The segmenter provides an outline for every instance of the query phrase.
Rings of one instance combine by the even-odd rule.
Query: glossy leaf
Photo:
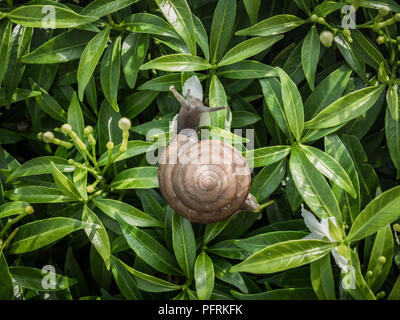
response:
[[[291,131],[297,140],[300,140],[304,127],[304,113],[302,99],[300,94],[295,84],[289,77],[282,69],[278,68],[277,70],[281,81],[281,91],[285,113]]]
[[[142,299],[142,296],[139,290],[138,290],[136,282],[123,263],[118,259],[112,256],[111,259],[111,269],[112,273],[117,285],[121,292],[127,300],[138,300]]]
[[[197,71],[209,69],[212,67],[207,61],[200,57],[193,56],[188,54],[172,54],[170,55],[162,56],[155,59],[141,66],[140,70],[156,69],[164,71],[177,72],[184,72]]]
[[[269,274],[286,270],[301,266],[322,258],[330,252],[336,245],[335,243],[319,240],[291,240],[269,246],[246,259],[241,263],[236,265],[231,268],[231,272],[246,272],[254,274]]]
[[[302,66],[308,83],[312,91],[314,91],[315,75],[317,69],[318,63],[318,59],[320,51],[320,44],[319,35],[315,26],[315,24],[310,30],[308,34],[304,40],[302,47],[302,52],[301,56],[302,60]]]
[[[20,227],[8,249],[8,253],[13,254],[18,254],[31,252],[49,245],[75,231],[87,228],[95,228],[98,226],[73,219],[61,217],[54,218],[49,218],[28,223]]]
[[[110,28],[105,28],[91,39],[85,48],[80,59],[77,74],[79,98],[82,102],[84,91],[99,61],[106,46],[109,36],[110,32]]]
[[[270,147],[266,147],[247,151],[243,153],[244,158],[245,157],[248,164],[251,167],[257,168],[258,167],[266,167],[281,160],[289,155],[291,150],[290,146],[272,146]]]
[[[210,54],[212,63],[216,63],[223,55],[228,45],[232,35],[236,14],[236,1],[232,0],[222,0],[218,2],[214,14],[211,26],[210,43]]]
[[[194,276],[196,283],[196,290],[199,300],[206,300],[210,298],[214,287],[215,276],[213,263],[209,256],[203,250],[198,256],[196,260],[194,272]]]
[[[4,255],[1,251],[0,253],[0,274],[2,275],[0,278],[0,299],[3,300],[12,300],[14,297],[14,289],[11,275],[9,271],[8,265]]]
[[[176,259],[180,267],[186,276],[187,278],[191,278],[193,273],[196,256],[196,247],[195,236],[190,221],[186,219],[174,212],[172,219],[172,239],[173,247]]]
[[[246,29],[236,32],[236,35],[241,36],[266,36],[280,34],[287,32],[301,25],[305,22],[304,20],[292,15],[286,14],[280,14],[282,15],[277,15],[264,20]]]
[[[93,16],[100,17],[110,14],[116,11],[118,11],[134,3],[140,1],[138,0],[116,0],[112,1],[106,0],[95,0],[90,3],[86,7],[82,9],[80,13],[83,15]]]
[[[69,197],[76,200],[81,200],[80,194],[71,180],[70,180],[58,170],[54,164],[55,163],[51,163],[52,173],[54,179],[58,187],[62,192],[65,196]]]
[[[326,255],[320,259],[315,261],[310,264],[311,278],[313,288],[315,293],[320,300],[336,300],[335,291],[335,285],[331,265],[330,256]]]
[[[345,123],[357,117],[372,107],[379,97],[385,87],[379,86],[377,87],[369,87],[352,92],[344,96],[337,100],[320,112],[311,120],[305,123],[305,128],[315,128],[320,129],[332,127]]]
[[[116,189],[133,189],[137,188],[139,189],[154,188],[158,188],[158,167],[138,167],[129,169],[128,169],[120,173],[115,177],[110,186]]]
[[[350,241],[356,241],[375,233],[381,228],[393,222],[399,218],[400,214],[397,209],[400,204],[400,187],[395,187],[384,192],[369,203],[361,212],[354,222],[349,232],[348,237]]]
[[[180,275],[181,273],[175,259],[167,249],[156,240],[145,232],[134,226],[127,224],[123,219],[116,215],[118,221],[121,227],[122,233],[130,247],[135,253],[138,256],[145,262],[159,271],[167,274],[176,275]]]

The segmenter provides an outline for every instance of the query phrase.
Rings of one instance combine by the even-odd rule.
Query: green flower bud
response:
[[[381,255],[378,259],[378,262],[382,264],[385,264],[387,260],[386,257],[382,256]]]
[[[396,13],[394,16],[394,20],[397,22],[400,22],[400,13]]]
[[[383,17],[389,14],[390,11],[389,10],[387,7],[381,7],[379,10],[379,15]]]
[[[343,31],[343,35],[346,37],[350,37],[351,35],[351,31],[348,29],[344,29]]]
[[[354,42],[353,41],[352,37],[350,36],[345,39],[350,43]]]
[[[366,274],[367,277],[372,277],[373,275],[373,271],[369,270]]]
[[[93,132],[93,127],[91,126],[86,126],[84,130],[85,137],[86,136],[87,136]]]
[[[114,143],[112,141],[108,141],[106,145],[106,147],[108,150],[112,150],[114,147]]]
[[[66,135],[70,133],[71,131],[72,133],[72,127],[71,125],[67,123],[67,124],[62,125],[61,129],[62,133]]]
[[[37,137],[40,141],[41,140],[43,139],[43,132],[38,132]]]
[[[317,22],[320,24],[325,24],[326,22],[326,20],[322,17],[318,17]]]
[[[131,123],[130,119],[129,119],[125,117],[124,117],[119,120],[118,125],[121,130],[129,130],[131,127]]]
[[[315,14],[313,14],[310,19],[311,19],[311,21],[315,23],[316,22],[317,22],[319,17]]]
[[[320,35],[320,41],[325,47],[329,47],[332,46],[333,39],[333,35],[332,32],[328,31],[323,31]]]
[[[44,142],[49,143],[53,142],[54,138],[55,138],[54,134],[50,131],[46,131],[48,132],[43,133],[42,138]]]
[[[385,38],[383,36],[379,36],[376,41],[379,45],[383,44],[385,42]]]
[[[32,206],[27,206],[25,209],[25,213],[28,214],[33,214],[34,212],[34,210]]]
[[[95,190],[93,186],[92,187],[91,185],[86,188],[87,193],[94,193]]]

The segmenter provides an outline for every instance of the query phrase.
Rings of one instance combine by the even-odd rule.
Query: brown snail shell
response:
[[[159,163],[158,177],[161,194],[170,206],[179,214],[193,222],[202,223],[213,223],[224,219],[242,210],[255,211],[259,208],[254,197],[249,193],[251,180],[251,174],[248,166],[241,153],[230,145],[218,140],[206,140],[198,141],[196,132],[191,129],[191,134],[187,134],[184,129],[173,138],[161,156]],[[178,94],[171,88],[175,95]],[[185,114],[180,118],[185,118]]]

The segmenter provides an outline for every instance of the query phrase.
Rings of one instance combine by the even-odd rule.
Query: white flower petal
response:
[[[338,253],[337,248],[336,248],[331,251],[337,265],[342,271],[346,273],[348,272],[349,262],[345,257]]]
[[[191,77],[185,81],[183,88],[183,92],[182,93],[185,98],[187,94],[187,90],[190,90],[190,95],[203,101],[203,89],[200,81],[198,77],[197,76],[193,76]]]
[[[326,236],[324,232],[324,230],[321,225],[313,214],[305,209],[303,205],[302,206],[301,211],[301,215],[303,216],[305,224],[311,232],[316,237],[320,239],[324,236]]]

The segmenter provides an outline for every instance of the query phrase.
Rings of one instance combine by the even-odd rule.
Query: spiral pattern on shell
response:
[[[199,142],[184,135],[178,134],[170,143],[161,157],[159,167],[159,183],[161,193],[171,207],[179,214],[193,222],[204,223],[210,223],[222,220],[237,212],[245,201],[248,194],[251,180],[250,171],[241,153],[228,144],[217,140],[204,140]]]

